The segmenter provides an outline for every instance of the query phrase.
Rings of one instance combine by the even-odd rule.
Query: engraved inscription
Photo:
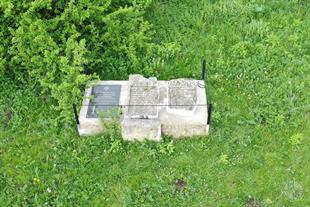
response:
[[[194,109],[197,102],[197,85],[196,81],[183,79],[174,79],[176,80],[171,80],[169,83],[169,91],[168,89],[169,97],[169,108],[174,109],[182,109],[190,111]]]
[[[137,75],[131,75],[129,79],[130,85],[130,89],[129,104],[127,116],[131,117],[132,118],[156,118],[158,115],[158,110],[159,94],[157,80],[153,78],[149,79],[147,79],[141,76]]]
[[[97,85],[92,88],[92,93],[90,94],[94,97],[90,100],[86,117],[89,118],[99,118],[100,116],[104,118],[110,117],[114,117],[118,115],[119,107],[120,93],[121,89],[121,85]]]

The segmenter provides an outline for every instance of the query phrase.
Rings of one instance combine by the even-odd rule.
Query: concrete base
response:
[[[122,132],[122,136],[124,140],[132,141],[134,140],[143,141],[144,139],[156,141],[159,141],[161,136],[161,124],[159,120],[157,119],[131,119],[125,118],[121,123]]]
[[[162,108],[159,115],[159,119],[161,120],[162,128],[162,133],[166,135],[170,136],[174,138],[180,138],[184,137],[199,136],[208,135],[209,127],[207,123],[208,115],[206,95],[204,87],[197,87],[197,102],[195,107],[190,111],[186,111],[182,109],[175,109],[171,110],[168,106]],[[162,85],[166,85],[163,82]]]
[[[80,120],[80,125],[78,125],[78,131],[80,136],[89,136],[96,135],[100,134],[104,132],[104,129],[102,121],[99,119],[94,119],[92,120],[83,121],[81,122]]]

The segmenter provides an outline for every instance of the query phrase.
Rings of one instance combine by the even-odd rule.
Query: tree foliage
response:
[[[146,75],[154,74],[153,67],[155,62],[156,55],[164,51],[161,46],[153,44],[151,40],[152,35],[149,23],[143,19],[144,10],[150,3],[149,1],[121,0],[122,1],[102,0],[37,0],[33,1],[25,0],[1,0],[0,5],[0,38],[1,42],[0,49],[0,73],[24,84],[35,83],[40,91],[51,95],[56,101],[57,108],[61,111],[62,120],[70,119],[69,113],[71,105],[79,101],[82,96],[83,87],[89,81],[96,78],[107,79],[119,79],[126,78],[129,73],[142,72]]]

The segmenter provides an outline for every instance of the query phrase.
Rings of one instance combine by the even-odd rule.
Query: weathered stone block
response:
[[[130,75],[129,78],[129,86],[130,88],[128,101],[129,101],[127,112],[125,113],[125,117],[130,118],[157,118],[158,116],[158,108],[157,106],[159,98],[159,92],[158,87],[157,80],[158,79],[154,78],[147,79],[140,75]]]
[[[130,141],[137,140],[142,141],[145,139],[156,141],[159,141],[161,136],[161,124],[159,120],[157,119],[132,119],[126,118],[122,120],[121,125],[122,136],[124,140],[128,140]]]
[[[168,105],[169,109],[184,110],[191,111],[195,109],[195,105],[197,104],[197,80],[181,79],[177,79],[169,81],[168,92]]]

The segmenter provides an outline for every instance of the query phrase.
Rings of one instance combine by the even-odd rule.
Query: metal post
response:
[[[202,65],[202,69],[201,80],[204,80],[205,82],[206,74],[206,60],[203,60]]]
[[[207,124],[210,125],[211,121],[212,108],[212,104],[208,104],[208,113]]]
[[[77,110],[76,104],[73,104],[73,109],[75,117],[76,123],[78,126],[80,124],[78,115]]]

